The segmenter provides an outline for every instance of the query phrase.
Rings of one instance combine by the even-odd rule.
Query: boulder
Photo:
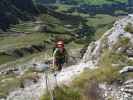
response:
[[[50,67],[48,64],[42,63],[36,63],[38,64],[33,64],[33,69],[40,72],[48,71]]]
[[[118,72],[122,74],[124,73],[133,72],[133,66],[127,66],[125,67]]]

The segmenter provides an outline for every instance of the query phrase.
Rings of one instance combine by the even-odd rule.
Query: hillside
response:
[[[133,46],[133,33],[132,35],[133,29],[132,31],[133,23],[133,15],[130,15],[126,17],[115,22],[112,28],[105,33],[100,39],[94,42],[93,42],[89,45],[87,50],[81,62],[78,65],[74,65],[77,67],[81,66],[79,73],[81,72],[80,76],[79,76],[75,78],[76,75],[73,74],[77,72],[75,72],[78,68],[72,71],[70,75],[70,78],[72,74],[74,76],[71,78],[74,78],[70,87],[69,85],[65,86],[63,85],[66,83],[62,82],[63,86],[59,88],[55,88],[55,93],[56,91],[55,97],[58,99],[63,99],[67,100],[69,97],[69,100],[132,100],[133,98]],[[50,96],[51,95],[46,94],[42,96],[41,100],[49,100]],[[68,78],[70,79],[68,75],[67,80]],[[71,96],[67,96],[71,94]]]
[[[132,5],[127,5],[127,0],[1,0],[0,3],[0,100],[50,100],[52,96],[57,100],[133,100],[133,15],[127,13],[132,13],[133,9]],[[63,69],[60,71],[56,71],[53,68],[53,51],[55,44],[59,40],[64,40],[65,47],[68,52],[68,61],[63,65]],[[48,78],[48,85],[46,82],[46,78]],[[47,91],[47,84],[49,89]]]
[[[86,4],[97,5],[106,4],[119,3],[126,3],[128,1],[126,0],[73,0],[81,4]]]
[[[36,1],[43,3],[60,3],[73,4],[84,4],[97,5],[106,4],[119,3],[127,3],[128,0],[49,0],[51,1],[47,0],[39,0],[41,1],[37,0]]]
[[[80,100],[92,100],[110,100],[108,99],[115,100],[132,100],[133,98],[133,94],[132,96],[133,90],[132,91],[133,85],[133,81],[132,79],[133,75],[131,70],[127,69],[128,70],[122,70],[129,66],[130,66],[131,69],[133,64],[132,53],[132,47],[133,49],[132,42],[132,27],[128,24],[133,25],[132,20],[133,22],[133,16],[131,15],[116,22],[112,28],[108,31],[97,41],[90,44],[82,60],[77,64],[64,69],[60,72],[57,75],[58,84],[58,88],[54,88],[54,95],[56,99],[63,100],[61,99],[68,100]],[[8,97],[8,99],[15,100],[20,99],[18,100],[23,100],[24,98],[28,98],[28,100],[32,100],[33,98],[37,100],[39,100],[40,96],[43,92],[43,88],[46,89],[44,74],[41,74],[41,77],[38,83],[32,85],[28,87],[28,86],[23,89],[20,89],[11,93]],[[48,86],[52,88],[56,86],[55,81],[53,78],[53,73],[49,73],[49,80],[50,84]],[[49,100],[51,96],[51,94],[46,94],[41,97],[41,100]],[[39,62],[36,64],[40,64]]]
[[[43,62],[51,60],[53,47],[56,41],[60,38],[64,40],[66,48],[67,48],[71,56],[70,58],[69,65],[76,63],[78,61],[76,60],[80,58],[80,49],[83,48],[86,39],[83,32],[81,34],[80,30],[84,30],[85,28],[86,35],[93,31],[88,27],[90,26],[85,26],[84,21],[85,23],[85,19],[84,19],[80,16],[67,14],[59,12],[53,11],[55,10],[44,8],[46,7],[41,7],[41,10],[44,12],[38,16],[36,16],[35,20],[22,21],[22,20],[17,24],[16,25],[12,25],[8,28],[7,32],[3,32],[1,33],[5,33],[0,35],[0,47],[1,45],[0,52],[0,98],[5,98],[8,94],[16,89],[21,87],[24,81],[25,86],[28,82],[28,86],[30,86],[29,82],[33,81],[32,77],[36,76],[34,71],[32,70],[31,66],[36,62]]]
[[[32,17],[38,13],[36,7],[35,3],[31,0],[23,0],[23,2],[20,2],[20,0],[1,0],[0,3],[0,29],[4,30],[5,32],[6,30],[10,25],[11,24],[15,24],[19,23],[20,20],[27,20],[31,19],[30,20],[34,18]]]

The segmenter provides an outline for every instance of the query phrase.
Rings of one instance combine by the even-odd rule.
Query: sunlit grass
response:
[[[115,2],[123,2],[123,3],[128,1],[126,0],[74,0],[77,1],[82,4],[87,4],[96,5],[107,4],[111,4]]]
[[[39,44],[44,42],[42,41],[47,41],[49,38],[48,39],[49,35],[50,34],[42,33],[34,33],[32,34],[24,35],[20,36],[22,35],[18,36],[14,37],[14,36],[1,37],[0,44],[1,48],[0,49],[2,51],[14,48],[20,48],[32,45],[32,44],[36,44],[34,45]]]
[[[58,87],[54,89],[54,92],[55,96],[54,94],[55,99],[60,100],[80,100],[80,92],[75,90],[73,89],[75,88],[71,88],[64,86],[62,87],[58,88],[60,87]],[[43,96],[41,96],[40,100],[50,100],[51,98],[52,97],[48,94],[50,93],[47,94]]]

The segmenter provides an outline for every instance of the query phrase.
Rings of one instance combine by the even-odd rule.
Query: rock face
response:
[[[126,93],[133,94],[133,79],[131,79],[123,83],[122,88],[121,86],[121,91],[122,91]],[[133,97],[133,96],[132,95],[132,97]]]
[[[133,82],[126,82],[128,83],[121,85],[123,86],[112,85],[100,84],[99,87],[103,90],[103,94],[104,100],[111,100],[109,99],[116,100],[132,100],[133,98],[133,96],[129,93],[132,93],[132,89],[128,89],[131,87],[132,83]]]
[[[131,72],[133,72],[133,66],[127,66],[125,67],[121,70],[120,71],[121,74]]]
[[[132,56],[133,40],[133,34],[131,32],[125,31],[125,27],[130,23],[131,24],[133,24],[133,16],[130,15],[128,16],[127,17],[120,20],[116,21],[113,27],[114,28],[112,28],[103,35],[98,41],[91,43],[88,47],[88,49],[84,55],[83,60],[83,62],[87,62],[91,60],[93,60],[95,64],[97,64],[102,53],[105,48],[108,49],[114,49],[114,45],[116,45],[120,38],[127,38],[131,44],[129,47],[124,46],[126,47],[117,48],[116,51],[120,50],[120,49],[124,52],[125,52],[130,56]]]
[[[87,50],[83,57],[83,59],[82,61],[86,63],[92,61],[94,65],[98,65],[100,61],[100,59],[103,55],[105,51],[105,50],[110,51],[117,54],[121,54],[121,56],[126,56],[125,60],[130,60],[131,62],[133,61],[132,57],[133,53],[133,37],[132,30],[131,30],[133,27],[132,28],[133,22],[133,15],[130,15],[126,17],[115,22],[114,26],[103,35],[98,41],[94,42],[93,42],[89,45]],[[122,84],[118,83],[116,86],[116,84],[106,85],[103,90],[104,90],[104,96],[105,100],[113,99],[114,100],[132,100],[133,98],[133,83],[132,76],[131,78],[123,80]],[[128,72],[133,72],[133,68],[132,63],[128,65],[128,63],[124,63],[125,65],[123,66],[126,66],[117,73],[119,73],[124,76],[126,77],[126,74],[130,73]],[[118,64],[120,63],[118,62],[117,62]],[[114,65],[113,62],[112,65]],[[124,82],[125,81],[127,82]],[[111,98],[108,98],[109,97]]]

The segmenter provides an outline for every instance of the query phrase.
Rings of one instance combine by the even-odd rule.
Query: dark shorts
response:
[[[63,59],[56,59],[55,64],[64,64],[65,62],[65,60]]]
[[[63,66],[63,65],[65,62],[65,60],[63,59],[57,59],[56,58],[55,63],[58,69],[56,70],[61,71]]]

